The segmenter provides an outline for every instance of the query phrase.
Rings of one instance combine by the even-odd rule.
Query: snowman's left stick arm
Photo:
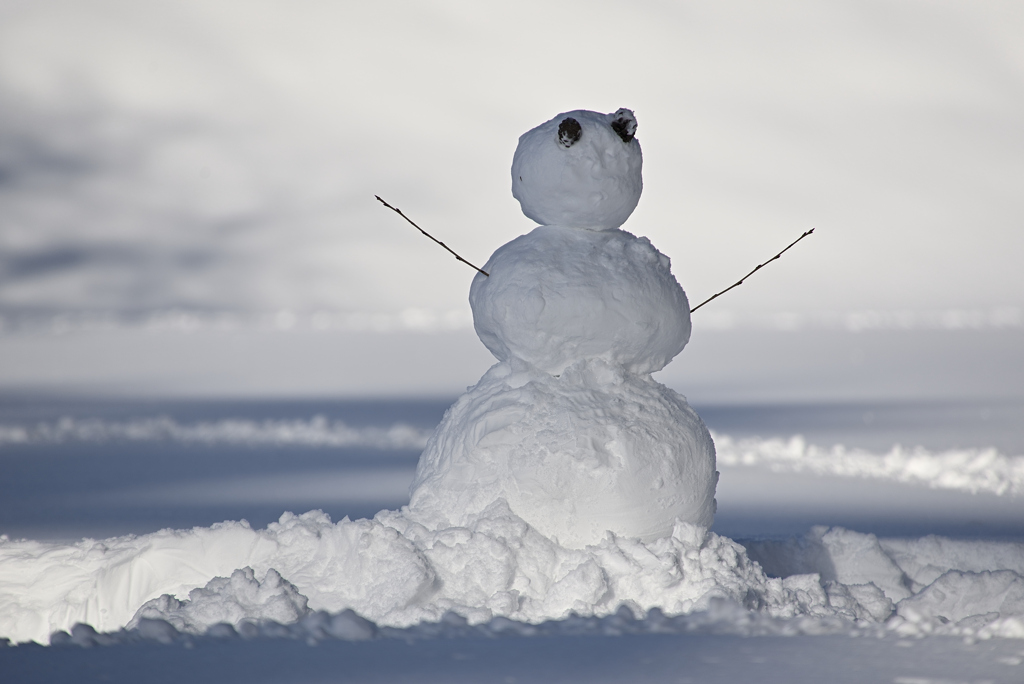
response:
[[[690,310],[691,314],[706,304],[742,284],[748,278],[759,270],[773,261],[778,259],[788,250],[801,240],[814,232],[814,227],[804,233],[772,258],[757,266],[740,280],[724,290],[712,296]]]
[[[379,201],[386,207],[393,210],[401,216],[424,235],[445,249],[450,253],[459,261],[466,264],[489,278],[489,273],[467,261],[451,249],[443,242],[433,237],[405,215],[401,210],[389,204],[379,196],[375,195],[375,198]]]

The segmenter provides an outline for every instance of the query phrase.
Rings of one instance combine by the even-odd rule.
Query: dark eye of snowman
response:
[[[568,117],[560,123],[558,130],[558,139],[560,144],[566,148],[570,147],[580,139],[582,132],[582,128],[578,121],[572,117]]]
[[[637,126],[636,120],[625,116],[620,116],[609,124],[613,129],[626,144],[634,139]]]

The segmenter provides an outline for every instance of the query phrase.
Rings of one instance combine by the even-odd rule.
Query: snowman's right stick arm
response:
[[[459,261],[466,264],[489,278],[489,273],[474,265],[466,260],[456,253],[444,243],[432,236],[410,219],[399,209],[389,204],[379,196],[375,195],[376,199],[382,203],[386,207],[393,210],[405,219],[409,223],[420,231],[424,235],[445,249],[450,253]]]
[[[734,284],[722,291],[717,293],[690,310],[691,314],[706,304],[742,284],[748,278],[760,269],[773,261],[778,259],[788,250],[801,240],[814,232],[814,227],[804,233],[772,258],[757,266],[750,272]]]

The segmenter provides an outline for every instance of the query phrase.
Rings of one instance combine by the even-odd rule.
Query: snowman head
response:
[[[631,110],[621,109],[611,114],[580,110],[563,113],[522,135],[515,153],[512,166],[512,194],[519,201],[525,215],[542,225],[556,225],[597,230],[609,230],[621,226],[636,207],[642,191],[642,151],[634,135],[638,124]]]

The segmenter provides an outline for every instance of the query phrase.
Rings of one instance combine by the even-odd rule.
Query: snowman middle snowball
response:
[[[640,197],[642,158],[632,111],[622,109],[609,115],[581,110],[563,113],[521,136],[512,166],[513,192],[528,217],[545,224],[499,248],[472,282],[470,300],[478,336],[499,361],[449,409],[422,454],[411,492],[410,510],[426,524],[460,525],[503,498],[513,512],[545,535],[573,548],[597,544],[607,532],[650,540],[670,534],[677,520],[709,527],[714,517],[716,479],[714,446],[706,427],[684,398],[650,378],[684,348],[690,336],[689,306],[684,292],[670,272],[670,261],[647,240],[618,229],[635,207]]]

